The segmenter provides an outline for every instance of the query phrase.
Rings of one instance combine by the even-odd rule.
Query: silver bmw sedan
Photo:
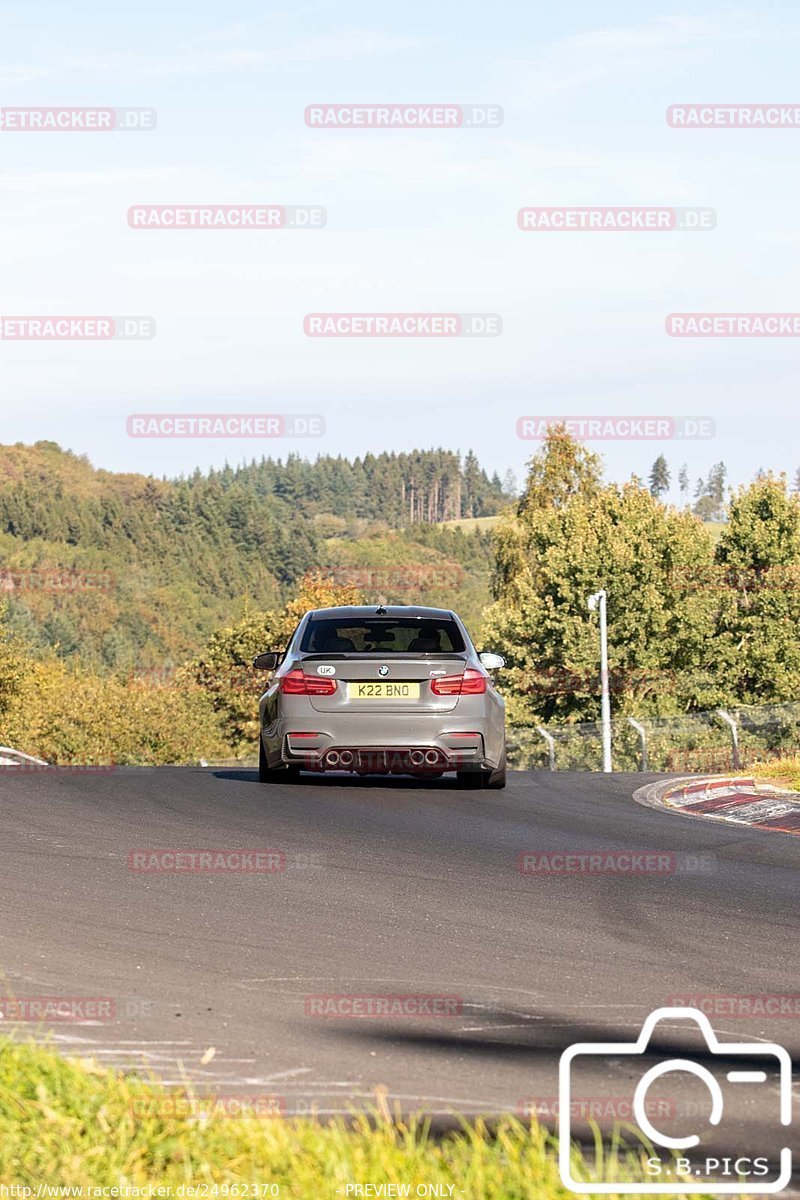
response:
[[[302,771],[438,777],[450,772],[465,787],[504,788],[506,780],[504,703],[488,673],[505,665],[499,654],[477,653],[460,618],[449,610],[415,606],[347,606],[310,611],[304,615],[284,652],[266,652],[255,657],[253,667],[274,672],[260,701],[259,778],[264,783],[289,782]]]

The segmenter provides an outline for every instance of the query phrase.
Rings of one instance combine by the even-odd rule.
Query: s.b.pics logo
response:
[[[572,1191],[583,1194],[656,1193],[768,1194],[780,1191],[790,1183],[792,1168],[791,1151],[787,1145],[770,1151],[757,1144],[759,1124],[752,1117],[766,1118],[776,1132],[791,1124],[792,1063],[788,1052],[776,1043],[719,1041],[706,1015],[695,1008],[664,1007],[649,1015],[636,1042],[575,1043],[562,1054],[559,1066],[559,1163],[562,1182]],[[631,1122],[647,1152],[641,1158],[641,1179],[633,1181],[575,1179],[572,1146],[574,1113],[581,1111],[574,1101],[583,1094],[596,1095],[599,1088],[608,1087],[620,1094],[627,1085],[631,1092]],[[674,1054],[677,1038],[699,1033],[690,1050]],[[653,1097],[666,1087],[670,1089],[670,1104],[653,1106]],[[713,1149],[733,1141],[737,1147],[734,1154]],[[676,1035],[675,1021],[694,1022]],[[726,1124],[736,1132],[726,1140]],[[662,1044],[671,1053],[661,1053]]]

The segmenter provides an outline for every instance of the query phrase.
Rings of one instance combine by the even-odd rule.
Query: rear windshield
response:
[[[402,618],[353,620],[349,619],[312,618],[306,627],[300,650],[307,653],[377,653],[385,656],[392,653],[424,653],[428,654],[462,652],[466,649],[456,622],[446,618]]]

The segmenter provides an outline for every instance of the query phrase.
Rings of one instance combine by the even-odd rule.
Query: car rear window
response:
[[[351,619],[312,618],[307,625],[300,649],[306,653],[376,653],[384,656],[393,653],[424,653],[429,654],[461,652],[465,650],[464,640],[455,622],[446,618],[378,618],[355,621]]]

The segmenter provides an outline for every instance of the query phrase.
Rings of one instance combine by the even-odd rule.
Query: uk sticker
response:
[[[317,668],[318,675],[323,676],[335,676],[335,666],[326,664],[320,664]]]

